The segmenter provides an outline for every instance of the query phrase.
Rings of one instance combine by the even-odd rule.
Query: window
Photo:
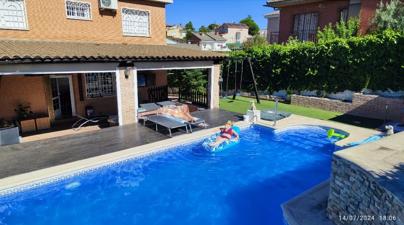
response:
[[[67,18],[74,19],[87,20],[91,20],[91,7],[90,3],[72,0],[66,0],[66,12]]]
[[[301,40],[308,41],[314,41],[316,37],[317,28],[318,20],[318,14],[316,13],[309,13],[307,14],[301,14],[295,15],[294,19],[293,34],[295,36],[299,39]]]
[[[349,9],[345,8],[341,10],[340,13],[340,21],[342,21],[346,22],[348,19],[348,10]]]
[[[155,86],[155,80],[156,78],[154,73],[148,72],[139,71],[137,77],[138,87],[146,87]]]
[[[27,23],[26,13],[25,6],[25,1],[23,0],[0,0],[0,28],[5,29],[19,29],[23,30],[28,28]]]
[[[240,43],[241,37],[241,32],[236,32],[236,42],[239,43]]]
[[[86,88],[86,96],[89,98],[105,97],[110,96],[115,96],[116,92],[115,77],[113,73],[91,73],[89,74],[85,74]]]
[[[142,11],[133,9],[123,8],[122,11],[122,21],[123,33],[124,35],[135,36],[146,36],[146,37],[150,35],[150,26],[149,24],[150,20],[150,16],[148,11]]]

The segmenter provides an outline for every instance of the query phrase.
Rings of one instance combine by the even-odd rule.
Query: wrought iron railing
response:
[[[147,92],[148,94],[148,101],[151,102],[157,102],[164,101],[168,100],[168,87],[167,85],[165,86],[157,86],[148,88]]]
[[[206,107],[208,106],[208,96],[206,92],[202,92],[194,90],[187,91],[179,89],[179,100],[182,101],[188,101],[192,103],[193,104]]]

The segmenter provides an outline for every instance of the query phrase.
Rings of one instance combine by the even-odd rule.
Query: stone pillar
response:
[[[221,70],[221,64],[216,64],[212,66],[213,67],[209,70],[208,81],[208,98],[209,108],[211,109],[215,109],[219,108],[220,94],[220,88],[219,81]]]
[[[135,123],[137,122],[137,73],[136,69],[129,67],[121,67],[117,69],[116,76],[117,96],[118,108],[119,124],[120,126]]]

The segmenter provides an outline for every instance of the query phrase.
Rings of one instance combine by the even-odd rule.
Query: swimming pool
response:
[[[283,221],[280,205],[284,202],[315,185],[329,178],[331,165],[331,156],[337,147],[327,138],[326,129],[312,126],[299,127],[278,131],[262,126],[254,126],[241,131],[241,140],[239,144],[222,152],[216,153],[206,152],[201,145],[202,141],[184,145],[156,154],[122,162],[67,178],[42,186],[6,195],[0,196],[0,224],[16,225],[63,224],[97,225],[106,224],[139,224],[143,225],[180,224],[256,225],[261,224],[282,225]]]

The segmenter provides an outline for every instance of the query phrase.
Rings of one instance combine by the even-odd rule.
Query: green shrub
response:
[[[369,88],[375,90],[404,90],[404,37],[403,33],[387,30],[381,33],[361,37],[337,38],[317,43],[309,42],[292,41],[285,45],[272,45],[254,46],[245,50],[232,52],[231,57],[252,57],[254,71],[259,89],[271,91],[284,89],[296,91],[307,90],[317,90],[331,92],[347,90],[360,91],[364,88]],[[252,90],[252,82],[248,62],[244,61],[243,89]],[[234,82],[234,62],[230,69],[230,88]],[[224,69],[224,81],[228,70]],[[239,78],[240,70],[237,76]]]

